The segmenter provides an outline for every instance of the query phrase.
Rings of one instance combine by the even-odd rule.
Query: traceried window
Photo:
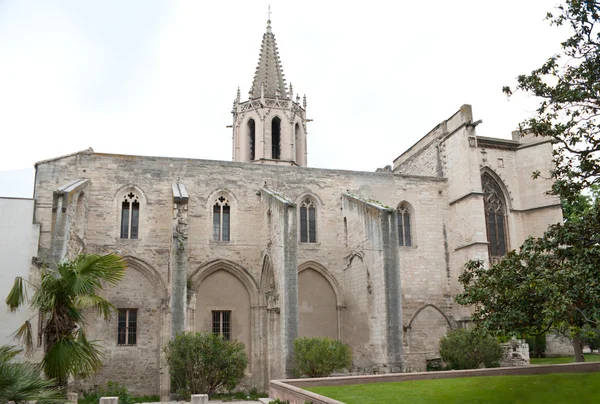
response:
[[[220,196],[215,202],[213,206],[213,241],[230,241],[230,214],[231,210],[229,201],[224,196]]]
[[[125,239],[138,239],[139,231],[139,225],[140,203],[139,198],[132,192],[125,195],[121,205],[121,219],[120,238]]]
[[[411,215],[409,210],[406,206],[402,205],[397,209],[398,232],[399,246],[413,246],[411,223]]]
[[[254,119],[250,119],[247,124],[248,126],[249,150],[250,154],[250,160],[255,160],[255,123]]]
[[[484,173],[482,176],[482,185],[484,196],[484,205],[486,221],[486,226],[490,257],[500,257],[505,255],[507,250],[507,243],[506,204],[504,195],[498,183],[488,174]]]
[[[212,311],[212,330],[213,334],[221,336],[226,340],[231,340],[231,311]]]
[[[280,159],[281,149],[281,144],[280,146],[281,138],[281,119],[278,117],[274,117],[271,124],[272,146],[272,159]]]
[[[118,324],[117,345],[135,345],[137,341],[137,309],[118,309]]]
[[[300,208],[300,241],[306,243],[316,243],[317,239],[316,234],[317,234],[316,227],[316,207],[313,201],[306,199],[301,203]]]

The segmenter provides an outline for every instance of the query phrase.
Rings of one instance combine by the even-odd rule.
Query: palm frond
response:
[[[115,284],[123,278],[124,274],[125,264],[121,257],[114,254],[108,254],[104,255],[80,255],[71,268],[71,274],[73,282],[72,288],[76,294],[90,294],[97,289],[102,289],[102,283],[105,282]]]
[[[7,362],[9,361],[23,351],[23,350],[18,348],[14,346],[7,345],[4,345],[0,346],[0,363]]]
[[[42,365],[45,373],[49,376],[57,379],[61,382],[65,382],[70,374],[90,375],[97,371],[102,365],[101,359],[103,355],[96,344],[91,342],[86,339],[82,328],[76,335],[63,335],[57,341],[47,352],[42,361]]]
[[[33,337],[31,324],[28,319],[24,324],[17,329],[14,334],[14,338],[21,341],[25,347],[26,353],[29,354],[33,351],[34,346],[33,341]]]
[[[3,346],[0,349],[0,403],[13,402],[18,403],[22,402],[41,401],[64,402],[65,398],[61,393],[56,384],[55,380],[50,380],[43,377],[38,366],[34,364],[23,362],[14,362],[10,360],[20,351],[13,347]],[[2,360],[3,356],[6,360]]]
[[[26,301],[27,297],[27,292],[24,279],[21,277],[16,277],[13,286],[10,291],[5,301],[8,306],[10,312],[14,312]]]
[[[112,312],[116,310],[112,304],[102,297],[94,294],[92,295],[77,295],[74,301],[74,304],[78,309],[95,308],[98,314],[103,316],[106,319],[110,319],[112,315]]]

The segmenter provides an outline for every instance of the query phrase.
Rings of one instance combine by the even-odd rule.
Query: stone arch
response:
[[[123,259],[127,265],[124,279],[116,286],[104,289],[101,293],[120,312],[108,321],[95,321],[97,314],[93,311],[86,312],[86,332],[89,340],[97,340],[105,354],[104,365],[94,376],[94,383],[104,383],[111,380],[127,385],[135,394],[159,394],[161,387],[161,363],[164,359],[163,345],[169,340],[170,331],[169,310],[166,284],[156,269],[144,260],[133,256],[124,256]],[[125,343],[119,338],[121,323],[124,319],[129,330],[132,325],[122,315],[129,317],[132,312],[136,312],[134,326],[135,343]],[[125,331],[126,335],[131,331]]]
[[[507,210],[512,210],[512,199],[511,192],[508,186],[499,174],[495,172],[492,168],[485,166],[480,170],[481,178],[485,175],[489,175],[498,185],[502,191],[504,198],[506,204]]]
[[[256,158],[256,121],[252,116],[245,122],[244,129],[246,134],[245,139],[248,149],[248,155],[247,157],[249,161],[254,161]]]
[[[257,311],[259,298],[258,293],[258,286],[252,276],[242,266],[227,260],[219,259],[203,264],[189,277],[189,293],[194,295],[193,301],[194,307],[190,314],[193,318],[193,332],[213,332],[222,335],[226,338],[236,339],[244,343],[249,359],[249,369],[251,373],[256,363],[256,354],[258,350],[257,329],[258,324]]]
[[[426,370],[426,361],[429,359],[439,358],[439,341],[452,327],[448,318],[435,304],[425,304],[416,311],[409,322],[405,335],[406,339],[409,366],[412,371],[422,371]]]
[[[299,266],[298,277],[298,288],[299,336],[315,337],[320,336],[341,339],[341,310],[343,306],[342,295],[338,284],[328,271],[321,265],[313,261],[308,261]]]
[[[324,277],[330,284],[335,294],[336,298],[336,304],[341,307],[344,307],[343,294],[340,285],[330,272],[322,265],[315,261],[307,261],[298,266],[298,273],[310,268],[316,271]]]
[[[443,311],[440,310],[436,305],[432,304],[426,304],[422,306],[413,314],[413,315],[410,320],[409,323],[406,328],[410,329],[412,324],[414,320],[418,315],[419,313],[428,307],[432,307],[434,310],[438,311],[448,324],[449,327],[453,327],[450,321]]]
[[[222,259],[217,259],[203,264],[192,273],[189,278],[189,284],[191,289],[195,291],[197,290],[201,282],[213,273],[219,270],[223,270],[235,276],[246,288],[249,294],[252,307],[257,307],[259,302],[258,292],[259,288],[253,276],[244,268],[238,264],[228,260]]]
[[[141,273],[151,284],[154,288],[156,292],[158,297],[162,299],[166,299],[168,294],[166,284],[159,272],[152,266],[143,260],[139,258],[132,256],[123,256],[122,258],[126,263],[127,267],[135,270]]]

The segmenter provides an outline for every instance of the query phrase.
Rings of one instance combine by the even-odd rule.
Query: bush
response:
[[[493,367],[498,367],[503,356],[503,351],[497,339],[489,335],[485,336],[475,329],[460,329],[449,332],[440,342],[440,354],[448,369],[473,369],[480,368],[482,365],[488,368]]]
[[[544,357],[545,352],[546,348],[546,334],[541,334],[539,335],[533,336],[526,338],[526,342],[528,343],[530,356],[536,358],[540,358]]]
[[[350,346],[339,341],[324,337],[318,337],[312,338],[305,337],[294,340],[295,356],[295,371],[298,376],[319,377],[326,377],[334,371],[350,367],[352,363],[352,354]]]
[[[109,380],[105,386],[101,385],[90,391],[84,393],[84,399],[77,401],[81,404],[98,404],[101,397],[119,397],[119,404],[135,404],[134,398],[125,386]]]
[[[600,326],[593,328],[588,325],[583,327],[582,332],[583,336],[582,339],[584,344],[588,345],[591,351],[600,349]]]
[[[212,394],[219,391],[230,391],[243,379],[248,360],[243,343],[236,341],[228,341],[219,336],[208,333],[184,333],[176,335],[175,339],[171,340],[165,350],[170,370],[172,382],[178,394],[189,401],[192,394]]]

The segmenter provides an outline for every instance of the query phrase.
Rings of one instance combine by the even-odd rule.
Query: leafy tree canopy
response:
[[[580,332],[586,326],[595,328],[600,322],[600,239],[600,202],[597,201],[592,208],[584,214],[580,220],[567,221],[562,225],[552,225],[541,238],[528,238],[518,251],[511,251],[497,264],[487,270],[482,261],[472,261],[466,264],[464,273],[458,278],[464,287],[464,292],[456,297],[458,304],[474,306],[473,320],[482,328],[505,333],[515,332],[521,334],[540,334],[552,329],[568,331],[574,341],[576,360],[583,361]]]
[[[554,179],[553,192],[570,202],[576,201],[581,191],[591,185],[600,183],[600,123],[599,119],[600,109],[600,29],[598,25],[600,14],[600,1],[592,0],[568,0],[562,5],[558,6],[556,13],[548,13],[547,18],[555,26],[570,26],[573,34],[561,43],[562,53],[552,56],[540,67],[527,74],[519,76],[516,90],[525,91],[541,99],[536,115],[519,125],[522,131],[551,138],[555,145],[554,156],[555,167],[551,174]],[[504,87],[503,91],[510,96],[514,91],[509,87]]]

